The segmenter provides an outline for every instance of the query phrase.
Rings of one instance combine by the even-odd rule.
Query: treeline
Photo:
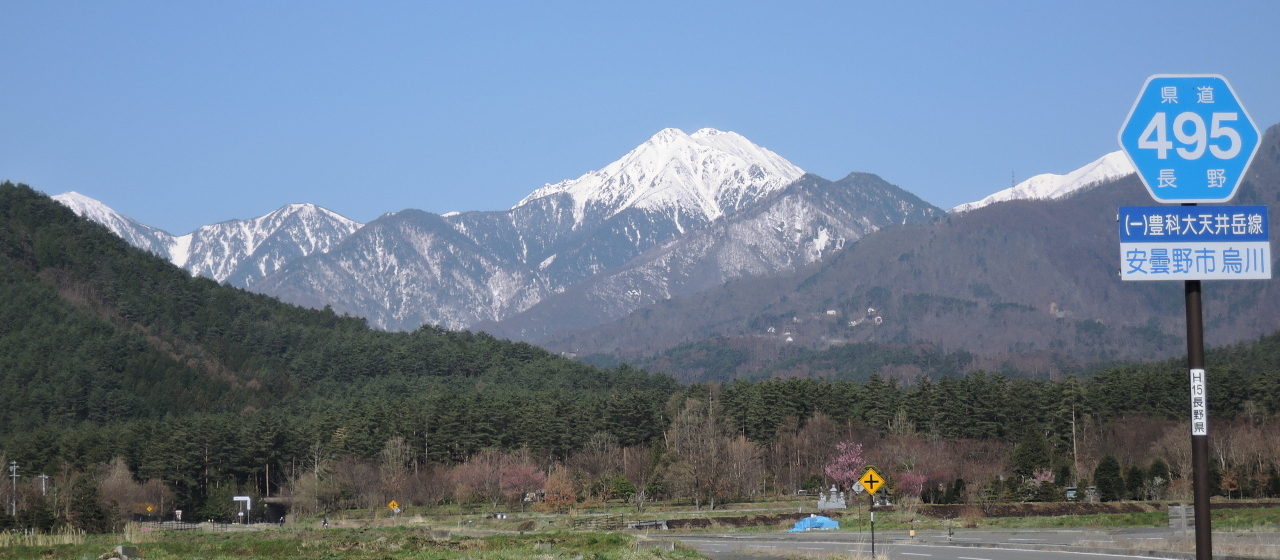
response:
[[[1077,499],[1125,500],[1190,498],[1190,444],[1186,422],[1135,415],[1102,422],[1086,414],[1077,421],[1068,447],[1052,445],[1053,434],[1032,425],[1014,442],[993,438],[945,438],[918,429],[901,408],[883,429],[834,419],[817,410],[809,418],[786,417],[767,442],[752,441],[737,431],[725,408],[727,389],[699,385],[672,399],[665,431],[653,441],[627,445],[605,430],[579,436],[576,449],[564,455],[526,445],[505,449],[496,445],[478,449],[459,460],[428,461],[432,448],[417,448],[413,438],[392,432],[372,454],[347,446],[355,439],[345,425],[330,433],[299,435],[261,413],[244,430],[217,441],[204,432],[238,424],[234,417],[154,425],[119,456],[78,469],[64,462],[45,483],[27,474],[20,480],[17,518],[0,515],[0,527],[52,528],[68,522],[92,530],[105,530],[127,518],[173,518],[175,509],[185,510],[187,520],[234,520],[237,510],[231,496],[250,495],[258,508],[250,512],[251,520],[275,519],[282,511],[267,517],[262,497],[284,498],[294,516],[353,509],[379,510],[392,500],[409,507],[467,503],[483,511],[509,511],[531,507],[559,513],[612,501],[628,501],[640,510],[653,499],[672,500],[700,507],[808,490],[810,496],[835,484],[844,492],[865,466],[876,465],[889,483],[883,491],[897,504],[1062,501],[1071,487],[1078,487]],[[1280,498],[1280,446],[1276,446],[1280,418],[1244,414],[1216,422],[1210,460],[1211,493],[1234,498]]]
[[[564,359],[529,345],[427,327],[411,333],[376,332],[359,319],[296,307],[197,277],[148,255],[28,187],[0,184],[0,384],[6,396],[0,414],[0,454],[18,464],[23,505],[45,504],[53,520],[72,518],[71,488],[78,488],[80,519],[96,518],[85,504],[100,503],[104,511],[127,512],[135,494],[160,496],[166,507],[220,516],[229,493],[302,495],[311,487],[319,509],[365,504],[375,493],[407,493],[414,504],[478,500],[449,474],[480,457],[519,456],[498,462],[540,472],[550,482],[557,472],[573,473],[569,487],[576,499],[607,495],[629,468],[608,457],[646,458],[648,480],[631,484],[634,494],[716,503],[762,492],[785,493],[832,484],[824,469],[838,442],[857,442],[875,463],[920,483],[922,500],[941,484],[961,495],[957,481],[968,481],[967,499],[1005,499],[1023,494],[991,486],[1000,474],[1013,473],[1012,452],[1029,434],[1043,439],[1046,459],[1020,469],[1040,481],[1048,469],[1059,486],[1093,476],[1097,461],[1110,453],[1125,467],[1149,468],[1156,456],[1168,462],[1175,479],[1184,472],[1174,450],[1187,439],[1177,426],[1186,413],[1186,368],[1177,361],[1112,368],[1088,378],[1034,379],[981,373],[920,378],[908,384],[874,374],[866,382],[796,379],[679,385],[672,378],[626,367],[598,368]],[[1263,426],[1280,411],[1280,334],[1209,353],[1210,410],[1221,426]],[[1233,452],[1223,443],[1217,469],[1239,495],[1261,495],[1275,458],[1263,452]],[[387,474],[398,487],[371,490],[357,480]],[[53,478],[61,503],[35,488],[40,473]]]

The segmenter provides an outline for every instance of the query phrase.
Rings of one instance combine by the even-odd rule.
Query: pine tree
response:
[[[1170,476],[1169,468],[1166,462],[1160,458],[1155,458],[1146,474],[1153,494],[1153,499],[1163,499],[1164,490],[1168,487]]]
[[[1147,480],[1146,473],[1140,466],[1134,465],[1125,469],[1125,492],[1128,498],[1134,500],[1145,500],[1145,488]]]
[[[883,433],[887,429],[890,420],[899,408],[898,400],[899,392],[893,381],[887,382],[877,374],[872,374],[863,388],[866,403],[864,423]]]
[[[1049,468],[1051,461],[1048,445],[1042,433],[1039,429],[1032,427],[1025,431],[1021,440],[1012,450],[1011,459],[1014,472],[1025,480],[1031,478],[1039,471]]]
[[[1113,455],[1106,455],[1099,462],[1094,472],[1094,482],[1101,502],[1117,501],[1123,498],[1125,491],[1125,483],[1118,460]]]
[[[71,490],[71,501],[68,516],[70,523],[77,528],[89,533],[107,533],[114,530],[112,523],[113,516],[110,511],[101,504],[100,497],[96,483],[88,477],[80,477]]]
[[[1273,462],[1270,467],[1268,482],[1266,486],[1266,492],[1267,496],[1273,498],[1280,497],[1280,471],[1279,473],[1276,466]]]

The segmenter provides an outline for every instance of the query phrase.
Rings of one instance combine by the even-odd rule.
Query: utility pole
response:
[[[15,461],[11,461],[9,466],[10,474],[12,481],[11,508],[11,515],[16,517],[17,513],[16,502],[17,495],[16,484],[18,476],[17,472],[18,470],[18,465]]]
[[[1076,430],[1076,404],[1073,397],[1072,408],[1072,422],[1071,420],[1072,432],[1073,460],[1075,469],[1073,486],[1077,485],[1080,478],[1077,437]]]
[[[42,497],[47,496],[47,481],[50,477],[43,473],[37,476],[41,481],[41,485]]]

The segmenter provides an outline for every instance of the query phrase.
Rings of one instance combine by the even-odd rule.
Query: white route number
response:
[[[1176,148],[1177,155],[1186,160],[1198,160],[1207,149],[1216,158],[1226,160],[1236,157],[1240,152],[1242,144],[1240,134],[1236,129],[1223,124],[1239,120],[1239,115],[1235,112],[1218,112],[1212,113],[1210,125],[1206,134],[1206,126],[1202,116],[1193,112],[1182,112],[1174,118],[1172,127],[1173,135],[1182,146]],[[1156,150],[1158,159],[1167,159],[1169,150],[1176,149],[1173,141],[1169,140],[1168,113],[1158,112],[1153,115],[1137,142],[1139,149],[1149,149]],[[1226,148],[1209,142],[1220,138],[1226,138]]]

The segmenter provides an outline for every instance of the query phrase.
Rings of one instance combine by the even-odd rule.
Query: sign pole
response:
[[[869,466],[860,477],[859,484],[867,491],[869,499],[869,512],[871,536],[871,548],[872,556],[875,557],[874,520],[874,497],[879,488],[883,485],[885,481],[875,468]]]
[[[1207,397],[1204,350],[1201,287],[1201,280],[1189,280],[1184,283],[1186,311],[1188,350],[1188,367],[1190,371],[1190,380],[1192,407],[1192,440],[1193,490],[1195,521],[1196,560],[1212,560],[1212,546],[1208,454],[1208,438]],[[1202,413],[1204,418],[1197,418],[1197,413]]]
[[[1195,210],[1186,206],[1231,201],[1260,146],[1261,134],[1224,76],[1209,74],[1162,74],[1148,77],[1118,135],[1118,141],[1148,192],[1156,202],[1183,204],[1183,208],[1154,209],[1122,208],[1121,234],[1122,280],[1184,280],[1187,331],[1196,547],[1196,560],[1213,560],[1209,495],[1207,377],[1205,370],[1201,280],[1268,280],[1272,278],[1267,206],[1218,207]]]
[[[869,494],[869,517],[871,541],[871,555],[873,559],[875,556],[875,535],[874,528],[875,524],[874,515],[874,494]]]

